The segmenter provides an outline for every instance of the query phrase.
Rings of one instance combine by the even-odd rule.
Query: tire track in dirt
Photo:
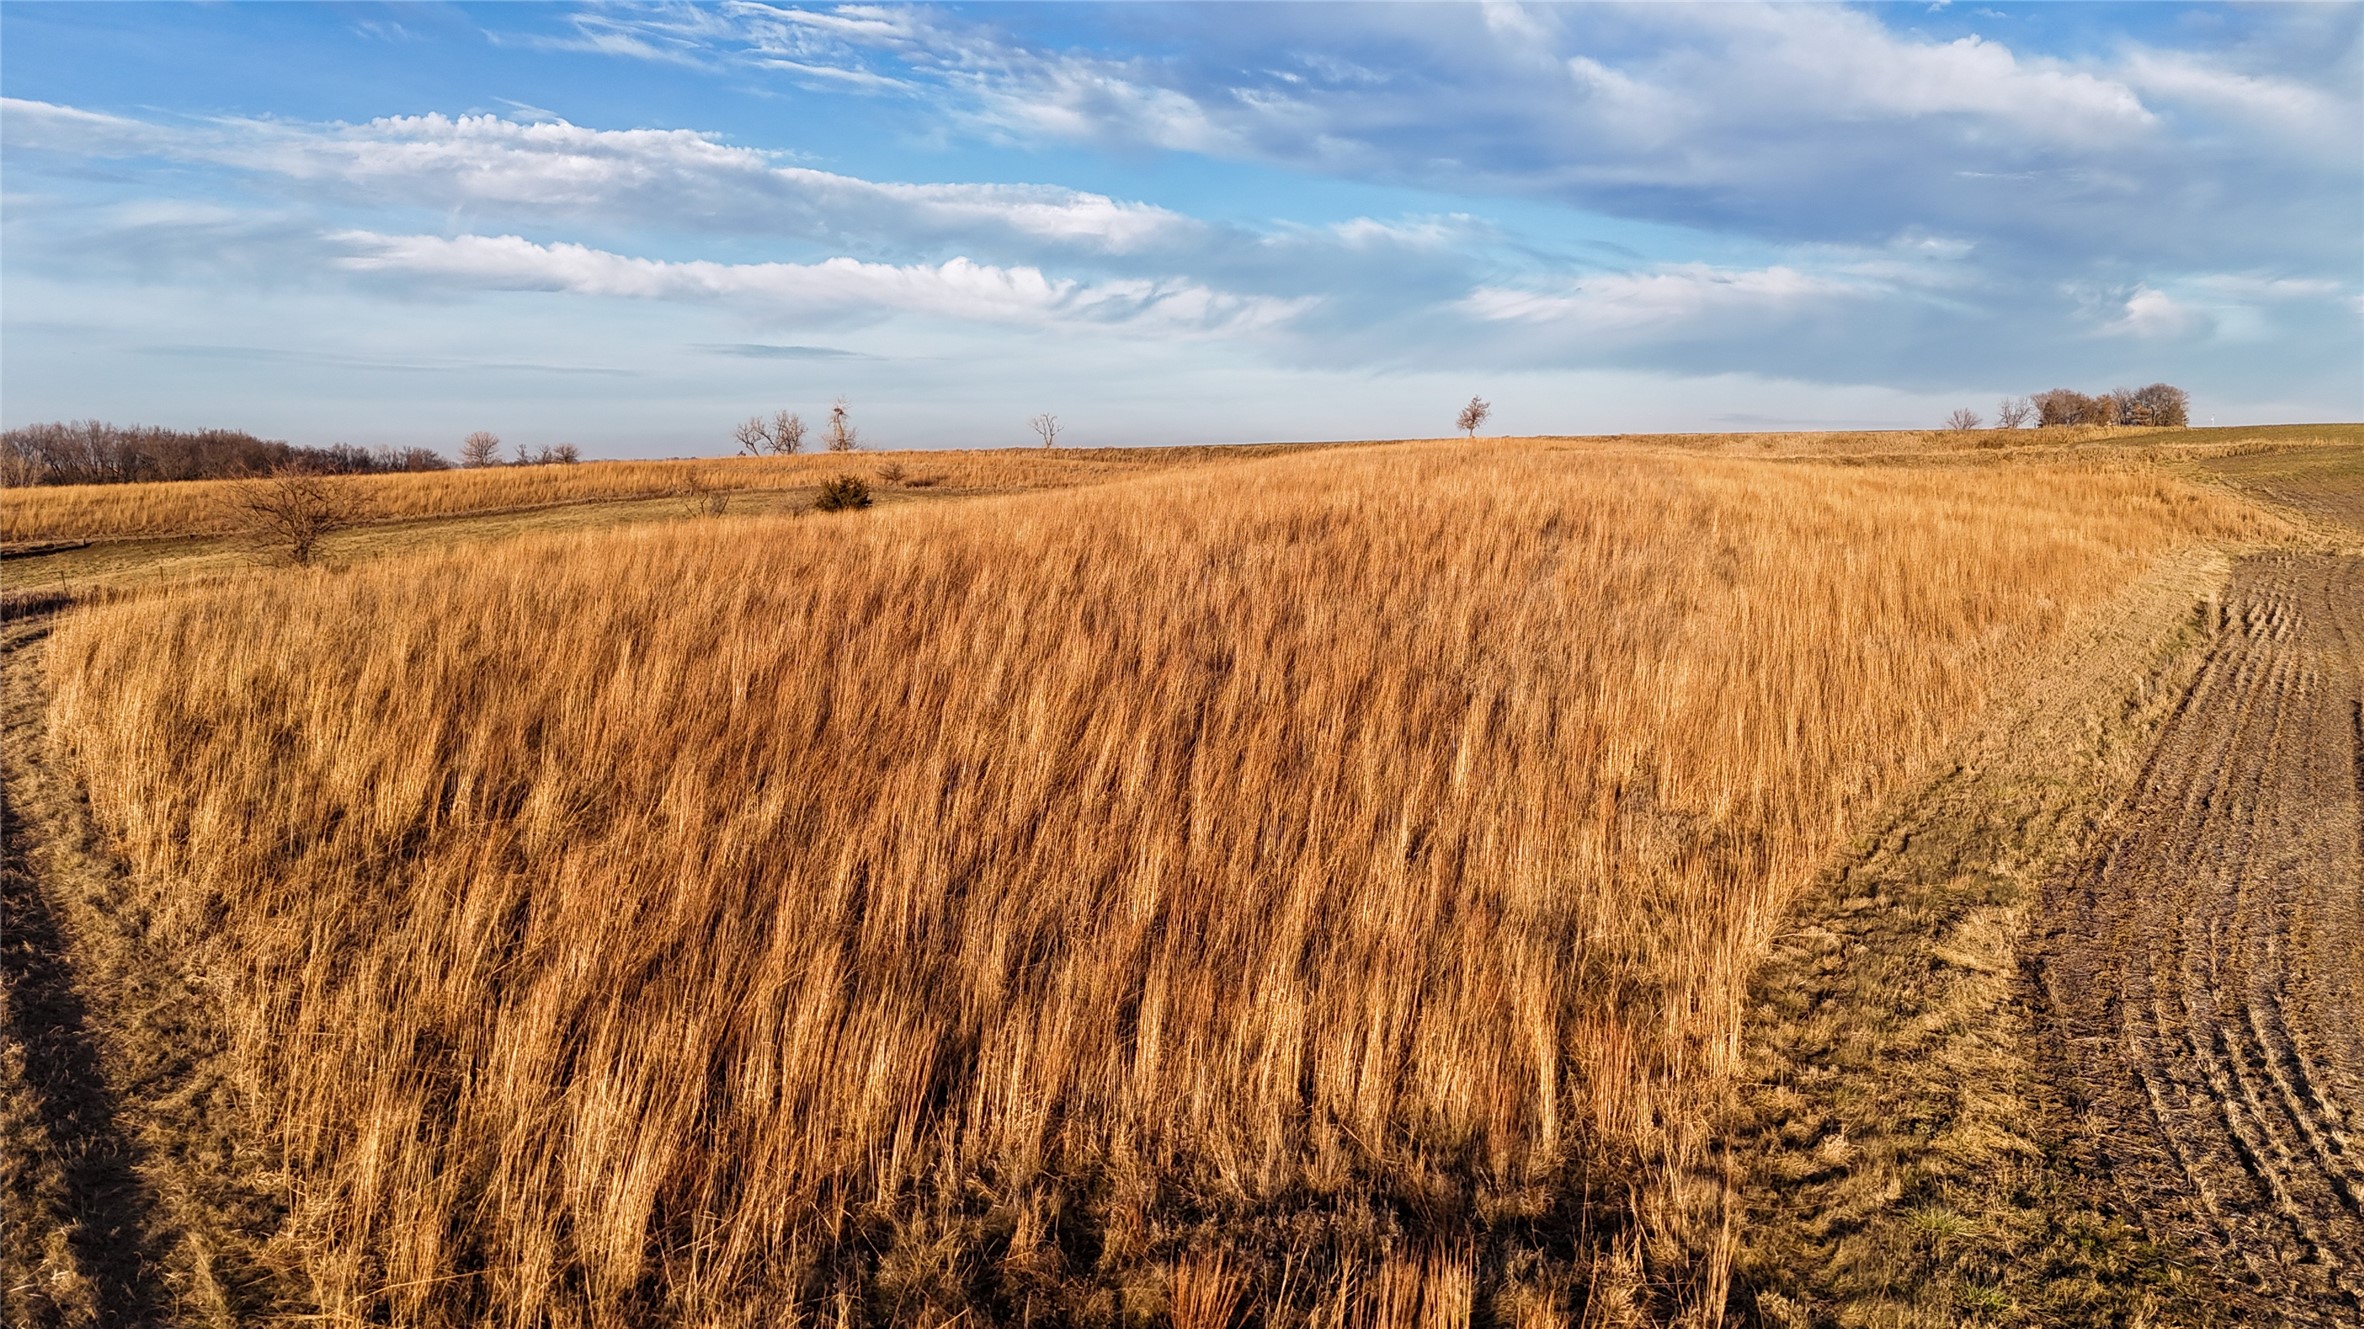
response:
[[[0,1229],[0,1322],[13,1326],[248,1325],[305,1318],[303,1289],[283,1201],[285,1184],[249,1123],[232,1079],[212,1003],[186,971],[187,957],[159,949],[147,935],[147,914],[138,890],[99,844],[75,781],[48,758],[46,697],[39,668],[52,606],[14,614],[0,623],[0,826],[6,850],[0,869]]]
[[[2081,1162],[2156,1239],[2213,1260],[2251,1293],[2255,1315],[2301,1325],[2364,1323],[2364,557],[2286,551],[2242,561],[2218,609],[2209,652],[2113,827],[2080,866],[2051,883],[2034,964],[2050,1015],[2050,1056],[2081,1129]]]
[[[1,1302],[11,1323],[143,1324],[156,1318],[160,1298],[148,1253],[153,1194],[139,1174],[141,1151],[119,1123],[119,1103],[100,1072],[101,1052],[66,961],[64,937],[32,866],[33,831],[22,814],[21,788],[11,779],[0,803],[0,837],[6,852],[0,867],[0,1046],[6,1047],[6,1165],[0,1183],[10,1208],[0,1236],[10,1253],[0,1258]],[[18,724],[8,724],[7,740],[12,746],[29,740]],[[11,628],[11,649],[26,632]]]

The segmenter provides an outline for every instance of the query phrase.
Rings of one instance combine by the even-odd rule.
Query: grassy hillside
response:
[[[1164,448],[965,451],[914,453],[815,453],[775,456],[517,466],[347,477],[336,483],[364,499],[371,519],[389,522],[675,497],[700,488],[755,495],[812,489],[831,476],[891,474],[888,487],[930,492],[1055,488],[1284,450],[1290,445],[1243,448]],[[225,534],[236,528],[225,499],[240,482],[218,480],[12,488],[0,520],[0,541],[27,542]]]
[[[1712,1315],[1732,1245],[1722,1195],[1701,1187],[1707,1111],[1735,1059],[1741,1002],[1770,925],[1816,865],[1961,731],[2006,673],[2144,568],[2199,541],[2254,538],[2269,523],[2234,499],[2148,471],[2078,463],[1911,469],[1644,454],[1529,443],[1344,450],[1166,472],[1088,489],[817,517],[747,517],[512,541],[182,591],[76,612],[49,653],[59,732],[173,934],[224,993],[238,1059],[288,1158],[309,1274],[331,1316],[418,1324],[873,1323],[1058,1315],[1085,1322],[1410,1324],[1488,1315],[1524,1326]]]

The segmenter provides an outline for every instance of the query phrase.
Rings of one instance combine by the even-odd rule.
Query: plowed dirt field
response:
[[[2052,1020],[2055,1066],[2082,1126],[2084,1163],[2164,1245],[2187,1247],[2247,1286],[2260,1322],[2353,1325],[2364,1321],[2364,557],[2292,550],[2244,559],[2216,610],[2205,662],[2168,723],[2129,801],[2081,867],[2054,880],[2035,963]]]

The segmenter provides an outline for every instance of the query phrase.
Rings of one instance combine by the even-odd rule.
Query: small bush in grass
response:
[[[712,476],[702,473],[693,473],[681,480],[674,489],[675,496],[683,501],[684,511],[691,516],[722,516],[727,510],[730,500],[730,491],[718,484]]]
[[[238,481],[219,501],[226,521],[260,550],[300,566],[308,566],[321,541],[339,531],[364,522],[374,514],[367,496],[339,478],[328,476],[302,465],[291,464],[278,467],[267,475]]]
[[[872,502],[870,488],[859,477],[842,476],[825,481],[821,486],[815,502],[815,510],[832,512],[868,508]]]

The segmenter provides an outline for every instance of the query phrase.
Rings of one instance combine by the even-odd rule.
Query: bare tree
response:
[[[827,450],[833,452],[848,452],[856,450],[859,445],[859,430],[850,424],[849,402],[841,395],[832,405],[828,426],[824,437]]]
[[[282,555],[298,566],[309,564],[321,540],[332,533],[366,520],[373,510],[365,495],[348,479],[330,477],[302,467],[282,466],[264,476],[237,482],[223,502],[235,529],[262,550]]]
[[[2182,389],[2165,383],[2154,383],[2126,395],[2130,418],[2125,422],[2158,427],[2188,427],[2189,394]]]
[[[1947,428],[1959,432],[1965,432],[1978,429],[1983,421],[1976,411],[1966,408],[1959,408],[1950,414],[1946,421]]]
[[[732,436],[739,449],[738,455],[759,456],[771,443],[770,429],[760,417],[751,417],[734,427]]]
[[[1042,439],[1044,448],[1055,448],[1061,426],[1056,416],[1046,412],[1033,417],[1029,422],[1030,426]]]
[[[497,464],[502,440],[496,435],[487,431],[477,431],[467,436],[461,447],[462,465],[470,467],[484,467]]]
[[[2117,423],[2119,407],[2114,394],[2091,396],[2064,388],[2038,394],[2032,399],[2041,425],[2107,425]]]
[[[549,450],[549,460],[559,464],[572,465],[580,462],[580,451],[574,444],[560,444]]]
[[[1457,418],[1457,426],[1472,438],[1489,417],[1491,412],[1491,404],[1474,395],[1461,410]]]
[[[2006,430],[2016,430],[2025,426],[2033,413],[2033,406],[2026,398],[2005,398],[1998,405],[1997,427]]]
[[[771,424],[769,446],[774,454],[793,454],[800,451],[806,432],[806,425],[796,413],[782,410],[776,413]]]

